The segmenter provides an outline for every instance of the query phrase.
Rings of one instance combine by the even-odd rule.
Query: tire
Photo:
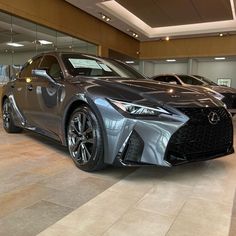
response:
[[[9,99],[8,98],[4,100],[2,111],[3,119],[3,126],[6,132],[9,133],[18,133],[22,132],[22,128],[19,127],[14,124],[12,110]]]
[[[98,120],[95,115],[92,111],[88,106],[81,106],[75,110],[72,114],[68,123],[67,132],[67,138],[68,148],[71,156],[74,162],[78,168],[84,171],[90,172],[99,170],[104,169],[105,165],[103,155],[103,139],[101,129]]]

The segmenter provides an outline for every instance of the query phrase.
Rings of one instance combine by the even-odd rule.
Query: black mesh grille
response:
[[[236,94],[228,93],[224,94],[222,94],[224,97],[222,101],[226,104],[228,109],[236,109]]]
[[[123,154],[123,162],[126,163],[140,163],[141,165],[141,158],[143,150],[144,145],[144,141],[142,139],[138,134],[136,131],[133,131],[129,139]]]
[[[223,155],[229,153],[232,148],[233,138],[233,130],[231,118],[227,111],[223,108],[179,108],[179,110],[185,114],[190,118],[188,122],[178,130],[174,133],[169,142],[167,150],[166,160],[173,164],[178,164],[178,162],[185,162],[205,159],[209,159],[214,157]],[[220,119],[216,124],[211,124],[208,117],[211,112],[217,113]]]

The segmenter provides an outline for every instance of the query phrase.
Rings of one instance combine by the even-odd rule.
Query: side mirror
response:
[[[42,69],[34,69],[36,70],[32,70],[32,76],[39,77],[45,79],[46,79],[51,82],[54,83],[56,83],[56,81],[48,74],[46,70]]]

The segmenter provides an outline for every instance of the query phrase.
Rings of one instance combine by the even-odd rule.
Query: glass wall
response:
[[[0,84],[6,83],[10,79],[12,75],[16,73],[27,60],[41,52],[52,51],[74,51],[83,53],[87,53],[97,55],[97,46],[62,33],[22,19],[2,12],[0,12]]]

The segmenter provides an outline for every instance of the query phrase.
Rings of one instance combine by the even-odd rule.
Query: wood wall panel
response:
[[[103,22],[71,5],[63,0],[39,0],[41,1],[33,0],[0,0],[0,10],[1,10],[26,19],[49,27],[68,34],[75,37],[91,42],[95,44],[107,47],[116,50],[133,57],[137,57],[137,53],[136,53],[139,49],[139,42],[131,37],[114,28]]]
[[[220,56],[225,56],[236,55],[236,35],[230,35],[232,36],[218,37],[207,37],[199,38],[183,39],[179,39],[167,41],[157,41],[141,42],[140,47],[140,59],[151,59],[174,58],[178,58],[185,57],[183,58],[194,57]]]

